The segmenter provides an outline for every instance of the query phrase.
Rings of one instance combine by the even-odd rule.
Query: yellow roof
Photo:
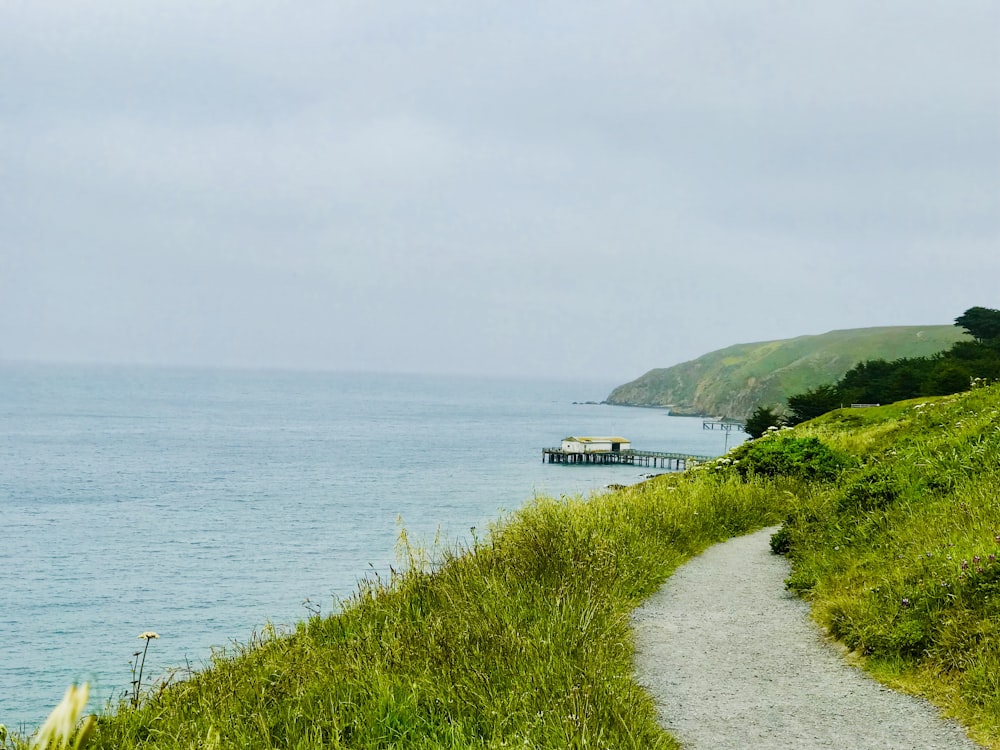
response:
[[[621,437],[573,437],[571,436],[563,439],[567,441],[573,441],[583,443],[601,442],[616,443],[630,443],[628,439]]]

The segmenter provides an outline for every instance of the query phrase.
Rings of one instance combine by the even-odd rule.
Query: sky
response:
[[[261,0],[3,0],[0,4],[0,360],[578,377],[622,382],[727,345],[869,326],[949,324],[970,306],[1000,307],[1000,4],[994,0],[775,0],[455,1]]]

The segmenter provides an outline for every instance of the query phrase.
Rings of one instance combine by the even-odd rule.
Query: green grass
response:
[[[832,413],[810,423],[740,446],[724,458],[691,471],[592,498],[538,499],[505,519],[469,549],[440,552],[434,560],[402,538],[402,568],[387,581],[367,580],[339,615],[309,618],[290,633],[267,632],[215,658],[212,665],[185,681],[146,693],[136,709],[123,702],[100,719],[91,748],[295,747],[409,748],[530,747],[675,748],[676,744],[656,723],[652,701],[633,681],[630,612],[683,562],[715,542],[785,520],[775,545],[786,550],[794,568],[787,584],[809,600],[816,620],[850,648],[861,665],[889,684],[926,696],[971,728],[974,736],[995,749],[1000,743],[1000,385],[953,397]]]
[[[769,483],[673,478],[587,499],[538,499],[507,519],[471,549],[447,554],[430,566],[420,551],[404,545],[407,566],[389,581],[367,581],[341,614],[304,621],[290,634],[267,633],[215,660],[213,665],[188,680],[149,694],[137,710],[123,704],[100,720],[92,748],[188,748],[217,743],[221,747],[369,747],[373,748],[558,747],[673,748],[677,746],[657,724],[651,699],[632,681],[631,611],[683,561],[712,543],[777,521],[781,515]]]
[[[996,385],[958,396],[910,401],[876,409],[837,411],[794,430],[797,436],[813,436],[856,460],[837,481],[799,498],[788,518],[784,529],[794,570],[788,584],[811,601],[816,620],[850,648],[867,670],[889,684],[929,698],[971,728],[973,736],[992,748],[1000,747],[1000,436],[1000,391]]]
[[[784,407],[788,397],[838,380],[857,363],[872,359],[894,360],[905,357],[925,356],[946,350],[956,342],[970,339],[965,332],[953,325],[864,328],[833,331],[823,334],[783,340],[734,345],[668,368],[654,369],[631,382],[614,389],[607,399],[610,403],[644,406],[672,406],[676,414],[726,415],[738,418],[748,417],[758,405]]]

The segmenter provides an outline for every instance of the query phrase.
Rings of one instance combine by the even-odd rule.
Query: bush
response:
[[[897,500],[903,492],[898,479],[892,469],[880,465],[865,469],[855,480],[847,483],[838,505],[838,511],[843,514],[865,513],[886,508]]]
[[[776,436],[753,441],[740,447],[734,454],[734,461],[737,471],[744,479],[752,476],[767,477],[785,477],[809,480],[829,481],[835,479],[845,464],[846,460],[815,437],[801,438]]]
[[[786,526],[782,526],[778,531],[771,535],[770,540],[770,546],[772,553],[780,555],[785,555],[791,550],[791,532]]]

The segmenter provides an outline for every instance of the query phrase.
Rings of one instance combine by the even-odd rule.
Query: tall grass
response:
[[[593,498],[538,499],[497,525],[469,549],[446,552],[430,565],[423,551],[405,544],[406,566],[388,581],[367,580],[339,615],[311,618],[285,636],[269,632],[214,659],[214,664],[189,679],[148,695],[135,710],[125,704],[101,718],[93,748],[283,747],[422,748],[531,747],[674,748],[677,744],[656,724],[652,700],[633,682],[629,612],[684,560],[713,543],[776,521],[783,514],[768,483],[691,477],[672,477]]]
[[[1000,385],[953,397],[836,413],[740,447],[711,465],[592,498],[539,498],[500,522],[469,548],[430,553],[401,539],[402,564],[389,580],[366,580],[338,615],[311,617],[286,635],[267,630],[244,645],[216,654],[211,665],[182,682],[144,692],[136,704],[126,700],[99,719],[92,748],[283,747],[419,748],[524,747],[676,748],[676,743],[656,724],[652,701],[633,681],[630,612],[683,562],[711,544],[785,519],[772,544],[789,555],[794,568],[787,585],[810,600],[817,620],[855,652],[860,663],[887,683],[928,697],[972,728],[975,737],[1000,749]]]
[[[794,570],[788,584],[811,601],[816,619],[857,654],[866,668],[889,684],[929,698],[971,728],[974,738],[1000,749],[1000,390],[995,386],[947,398],[911,401],[877,409],[836,412],[797,429],[796,434],[815,436],[837,449],[853,453],[857,463],[833,484],[800,499],[786,521],[785,532]]]

